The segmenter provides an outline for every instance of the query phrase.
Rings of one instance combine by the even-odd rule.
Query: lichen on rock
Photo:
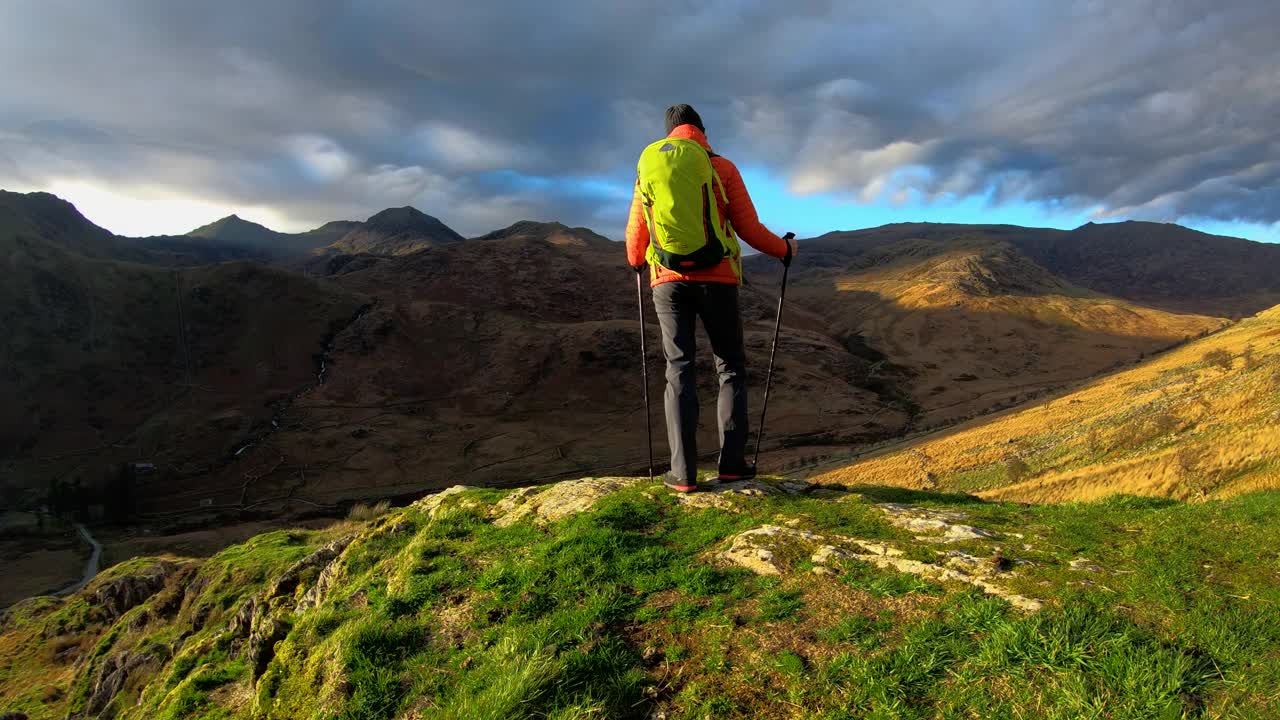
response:
[[[495,504],[492,512],[495,526],[506,527],[529,517],[539,524],[547,524],[588,510],[603,497],[645,481],[643,478],[600,477],[559,482],[549,486],[522,488],[511,493]]]
[[[742,502],[767,496],[782,494],[781,490],[763,482],[750,480],[710,486],[699,492],[675,495],[677,502],[686,507],[705,509],[713,508],[737,513],[743,509]]]
[[[916,539],[923,542],[944,543],[959,542],[969,540],[994,538],[995,534],[973,526],[960,523],[965,517],[963,513],[938,511],[897,503],[882,503],[875,506],[887,515],[890,523],[896,526],[922,535],[917,535]]]
[[[716,555],[719,560],[740,566],[760,575],[781,576],[793,571],[805,558],[813,566],[812,571],[819,575],[839,575],[841,563],[851,561],[867,563],[881,569],[905,573],[933,580],[961,582],[978,588],[987,594],[1002,598],[1015,607],[1033,612],[1043,607],[1040,601],[1014,593],[996,582],[1011,575],[1003,571],[1001,563],[961,553],[951,554],[945,564],[933,564],[907,558],[904,551],[886,542],[860,539],[831,534],[821,534],[798,528],[773,525],[765,525],[736,535],[729,540],[729,547]]]

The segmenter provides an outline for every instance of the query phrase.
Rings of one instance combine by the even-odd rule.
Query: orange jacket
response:
[[[728,217],[737,236],[756,250],[778,258],[785,257],[789,244],[760,223],[755,208],[736,166],[730,160],[714,155],[710,160],[724,187],[728,200],[727,205],[717,192],[720,217]],[[644,264],[651,237],[643,214],[643,201],[637,180],[626,231],[627,261],[634,267]],[[739,284],[740,280],[727,258],[715,267],[682,274],[656,264],[651,266],[651,286],[674,281],[706,282]],[[710,151],[706,135],[694,125],[686,124],[674,128],[668,137],[694,140]]]

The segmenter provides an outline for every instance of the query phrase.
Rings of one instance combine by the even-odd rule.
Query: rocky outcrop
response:
[[[321,550],[327,555],[332,554],[331,558],[325,561],[324,567],[320,572],[314,585],[303,594],[296,607],[296,611],[303,612],[319,606],[339,579],[342,569],[342,564],[337,561],[355,538],[351,537],[340,541],[335,541]]]
[[[417,508],[426,512],[429,518],[434,518],[447,499],[455,495],[471,490],[479,489],[473,486],[455,485],[433,494],[427,496],[413,503],[413,507]]]
[[[550,486],[521,488],[511,493],[496,504],[493,511],[495,525],[506,527],[531,516],[538,524],[546,524],[588,510],[603,497],[646,480],[638,478],[602,477],[560,482]]]
[[[687,507],[706,509],[713,508],[737,513],[743,509],[745,501],[773,495],[785,494],[786,490],[758,480],[747,480],[710,486],[704,491],[677,496],[677,502]]]
[[[716,556],[719,560],[740,566],[758,574],[780,576],[793,572],[806,561],[812,565],[812,572],[824,575],[835,575],[841,573],[841,563],[848,561],[864,562],[881,569],[905,573],[933,580],[958,582],[977,587],[987,594],[1002,598],[1015,607],[1032,612],[1041,610],[1042,602],[1014,593],[997,582],[1012,577],[997,557],[982,559],[962,553],[949,553],[936,564],[906,558],[903,551],[886,542],[864,540],[836,535],[825,535],[793,527],[766,525],[739,534],[730,539],[729,547]]]
[[[106,621],[115,620],[147,600],[164,588],[170,576],[186,565],[163,560],[157,560],[139,572],[120,575],[95,586],[91,592],[90,602],[101,610]]]
[[[321,572],[329,567],[354,540],[354,536],[349,536],[332,541],[296,563],[289,568],[269,586],[264,598],[268,602],[273,599],[286,597],[294,595],[302,579],[304,573],[315,568],[322,568]]]
[[[165,659],[145,653],[122,652],[105,658],[95,672],[88,698],[83,708],[79,711],[69,715],[69,720],[110,720],[117,715],[111,703],[124,687],[130,676],[140,668],[152,662],[161,662]]]
[[[947,543],[990,538],[994,537],[994,533],[958,522],[965,519],[964,513],[936,511],[898,503],[883,503],[875,506],[887,515],[890,523],[898,527],[921,534],[916,536],[918,541],[936,543]]]
[[[337,574],[337,561],[354,539],[353,535],[331,542],[290,566],[260,595],[246,601],[232,619],[229,631],[233,637],[243,639],[246,657],[251,671],[251,679],[256,682],[275,655],[275,645],[286,637],[292,625],[284,616],[297,609],[309,609],[319,605]],[[305,574],[320,567],[315,585],[308,589],[300,599],[295,596]]]

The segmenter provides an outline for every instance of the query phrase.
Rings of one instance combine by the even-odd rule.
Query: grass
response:
[[[394,510],[360,528],[321,607],[287,616],[292,627],[254,687],[240,647],[224,630],[243,598],[261,591],[279,573],[331,537],[313,533],[271,533],[224,552],[199,569],[203,586],[181,614],[138,626],[125,620],[98,635],[104,654],[167,646],[185,628],[192,633],[130,701],[115,704],[121,718],[512,718],[644,718],[661,709],[670,718],[943,718],[947,717],[1146,718],[1271,717],[1280,712],[1280,588],[1274,573],[1280,558],[1280,494],[1269,492],[1198,504],[1128,496],[1093,502],[1036,507],[898,488],[862,487],[860,503],[785,496],[753,499],[739,513],[685,508],[652,485],[642,484],[605,497],[592,510],[541,528],[527,522],[499,528],[486,515],[496,493],[452,496],[433,516],[417,508]],[[967,521],[1001,535],[961,546],[978,555],[1001,549],[1014,573],[1012,589],[1047,601],[1044,611],[1029,615],[965,586],[940,584],[850,561],[833,577],[814,575],[799,561],[785,577],[760,577],[713,561],[729,537],[746,529],[798,519],[806,528],[892,542],[923,558],[937,547],[912,546],[910,536],[887,524],[871,502],[904,502],[966,513]],[[17,691],[17,635],[27,631],[28,653],[55,618],[69,626],[86,611],[73,603],[0,633],[0,689],[6,702],[36,718],[62,717],[66,706]],[[1083,557],[1098,571],[1073,570],[1068,562]],[[191,624],[195,607],[211,608],[202,625]]]
[[[390,510],[391,506],[390,502],[385,500],[371,505],[364,503],[358,503],[353,506],[348,513],[348,519],[354,521],[361,522],[375,519],[384,515]]]
[[[852,463],[817,477],[820,482],[926,487],[948,491],[975,492],[987,498],[1034,502],[1063,502],[1098,499],[1116,493],[1162,496],[1191,501],[1229,497],[1259,490],[1280,489],[1280,468],[1272,461],[1280,452],[1280,431],[1274,423],[1280,408],[1280,310],[1271,310],[1126,370],[1101,378],[1063,396],[1036,402],[998,417],[982,419]]]

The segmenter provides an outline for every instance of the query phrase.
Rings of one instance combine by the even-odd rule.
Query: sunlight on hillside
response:
[[[1096,381],[1075,392],[990,419],[980,419],[952,431],[867,456],[857,463],[818,475],[820,482],[851,484],[884,484],[916,488],[964,491],[991,498],[1032,502],[1083,501],[1123,493],[1196,500],[1280,487],[1280,475],[1274,458],[1280,447],[1280,430],[1275,424],[1280,405],[1280,308],[1276,308],[1129,370]]]

